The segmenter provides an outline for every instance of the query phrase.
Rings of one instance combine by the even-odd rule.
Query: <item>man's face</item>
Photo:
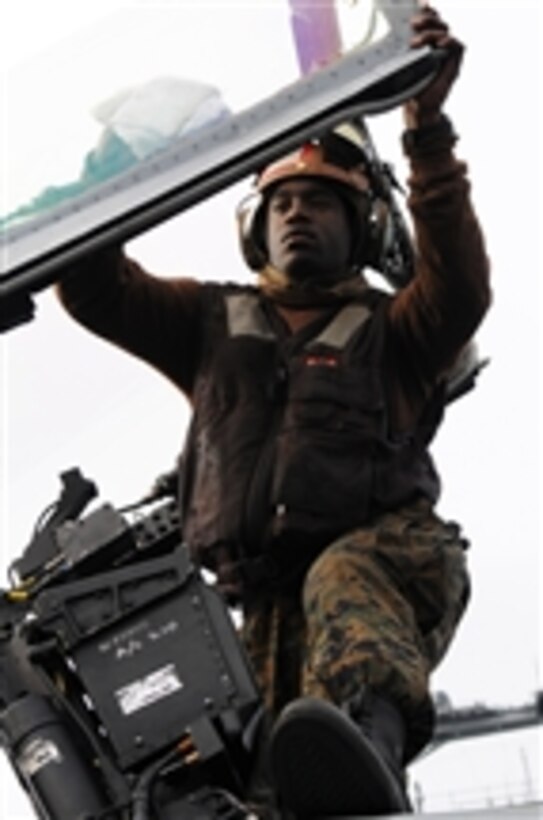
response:
[[[316,179],[293,178],[279,183],[270,196],[267,209],[266,230],[266,242],[271,265],[286,274],[289,278],[299,281],[335,281],[345,277],[350,267],[349,261],[351,242],[350,227],[345,204],[333,187]]]

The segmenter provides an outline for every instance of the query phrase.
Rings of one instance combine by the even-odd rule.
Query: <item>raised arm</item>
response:
[[[190,396],[198,360],[201,335],[201,300],[202,286],[192,279],[158,279],[145,271],[119,249],[109,249],[93,255],[74,266],[57,286],[57,293],[66,310],[81,324],[91,331],[146,361],[166,375],[184,392]]]
[[[407,129],[402,140],[410,165],[408,204],[413,218],[417,259],[417,274],[411,284],[398,294],[391,307],[390,316],[397,345],[404,359],[415,364],[420,378],[431,384],[450,366],[459,352],[474,334],[490,303],[489,264],[480,227],[472,205],[466,165],[454,156],[456,138],[452,125],[443,112],[443,106],[460,70],[464,48],[450,33],[447,26],[431,8],[425,6],[413,22],[414,33],[413,46],[430,45],[444,50],[447,56],[437,76],[427,89],[405,105],[404,116]]]

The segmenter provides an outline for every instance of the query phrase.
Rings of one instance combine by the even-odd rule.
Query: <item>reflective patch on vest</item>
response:
[[[227,312],[228,331],[230,336],[254,336],[265,339],[274,339],[275,335],[269,326],[265,317],[260,308],[259,300],[252,294],[247,293],[230,294],[225,297]]]
[[[309,349],[321,345],[341,349],[345,348],[348,343],[353,336],[365,323],[371,317],[371,311],[367,306],[358,304],[344,306],[323,331],[305,346]]]
[[[307,353],[304,358],[304,364],[308,367],[319,367],[334,368],[339,366],[340,360],[337,355],[320,355]]]

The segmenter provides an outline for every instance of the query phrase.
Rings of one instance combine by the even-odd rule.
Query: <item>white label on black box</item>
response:
[[[164,698],[173,693],[182,689],[183,685],[177,674],[174,664],[170,664],[151,673],[146,676],[127,685],[116,691],[115,695],[123,714],[129,715]]]

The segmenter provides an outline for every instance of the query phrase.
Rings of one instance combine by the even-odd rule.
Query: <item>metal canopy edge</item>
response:
[[[442,54],[429,48],[410,50],[405,32],[401,38],[396,32],[368,48],[357,48],[341,59],[288,86],[269,98],[213,126],[184,137],[153,157],[90,189],[72,202],[63,203],[40,216],[6,230],[0,238],[0,331],[31,318],[33,312],[30,295],[59,280],[63,268],[88,254],[113,244],[120,244],[233,184],[304,140],[315,136],[347,119],[379,113],[393,108],[425,86],[435,76]]]

